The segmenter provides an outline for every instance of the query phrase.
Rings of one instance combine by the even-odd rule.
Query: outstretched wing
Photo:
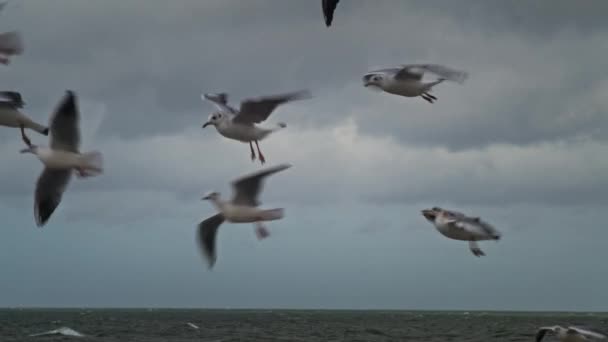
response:
[[[210,217],[203,221],[198,225],[197,232],[197,242],[200,250],[207,260],[210,268],[214,266],[217,258],[216,253],[216,240],[217,232],[219,227],[225,220],[224,216],[220,213]]]
[[[395,77],[402,80],[408,79],[421,80],[424,74],[428,72],[435,74],[441,78],[459,83],[463,83],[468,77],[468,73],[466,72],[453,69],[437,64],[410,64],[408,65],[403,65]]]
[[[333,19],[334,12],[339,2],[339,0],[322,0],[322,8],[326,27],[330,27],[332,23]]]
[[[292,166],[288,164],[283,164],[276,166],[267,168],[242,177],[232,182],[234,194],[232,201],[233,204],[248,206],[257,206],[260,204],[258,197],[263,187],[263,182],[264,178],[273,174],[284,170]]]
[[[259,123],[267,119],[274,110],[280,105],[288,102],[311,98],[310,92],[306,90],[276,95],[256,98],[257,99],[248,99],[242,102],[240,108],[238,115],[234,117],[233,122],[237,122],[247,124]]]
[[[53,169],[45,168],[39,177],[37,181],[35,193],[35,201],[34,210],[35,220],[38,227],[43,227],[60,203],[64,192],[71,178],[72,171],[69,169]]]
[[[581,327],[571,326],[567,328],[569,329],[568,330],[577,332],[578,333],[587,337],[595,339],[605,339],[608,337],[607,336],[601,333],[589,330]]]
[[[236,113],[235,109],[228,105],[228,94],[226,93],[203,93],[201,96],[202,99],[205,100],[212,102],[220,111],[226,111],[232,113]]]
[[[548,332],[553,330],[549,328],[540,328],[537,332],[535,336],[535,342],[540,342],[544,337],[547,333]]]
[[[51,119],[50,126],[51,139],[50,140],[50,145],[52,149],[69,151],[77,153],[79,149],[80,143],[79,116],[79,111],[77,103],[77,99],[75,93],[67,90],[65,95],[55,110]]]

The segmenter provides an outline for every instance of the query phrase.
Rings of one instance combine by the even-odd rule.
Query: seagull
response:
[[[0,33],[0,63],[6,65],[10,63],[10,56],[17,55],[21,55],[23,52],[23,42],[20,33],[16,31],[9,31],[11,32]]]
[[[499,240],[501,235],[496,229],[489,224],[483,221],[478,217],[470,217],[459,212],[446,210],[438,207],[432,207],[434,208],[422,210],[422,215],[435,226],[438,231],[445,236],[454,240],[469,241],[469,247],[472,253],[478,257],[486,255],[478,246],[477,241],[488,240]]]
[[[211,192],[202,198],[204,200],[210,200],[219,212],[215,215],[208,218],[203,221],[198,225],[197,234],[197,240],[200,248],[208,262],[209,268],[213,268],[216,260],[216,251],[215,242],[218,228],[225,220],[232,223],[255,223],[257,238],[261,240],[269,236],[269,232],[262,222],[267,221],[280,220],[284,215],[284,209],[280,208],[266,210],[257,208],[261,204],[257,199],[263,187],[263,182],[266,177],[292,167],[288,164],[282,164],[276,166],[263,169],[254,173],[243,176],[233,181],[232,184],[234,195],[231,201],[221,201],[219,192]]]
[[[388,93],[399,95],[406,97],[415,97],[420,96],[431,104],[438,98],[429,93],[433,87],[446,80],[453,81],[462,84],[469,77],[467,72],[455,70],[436,64],[410,64],[408,65],[403,65],[399,68],[389,68],[372,71],[364,75],[363,82],[365,87],[373,86],[380,89]],[[425,73],[431,73],[440,77],[436,80],[431,82],[423,82],[422,78]]]
[[[212,113],[202,127],[213,125],[220,134],[227,138],[240,141],[245,143],[249,143],[250,147],[252,162],[256,157],[252,143],[255,142],[257,148],[257,152],[261,163],[265,163],[265,158],[260,150],[258,142],[263,139],[271,133],[286,127],[286,123],[278,123],[277,127],[273,128],[262,128],[255,125],[256,124],[265,121],[278,106],[292,101],[311,98],[311,93],[307,90],[243,100],[238,111],[227,104],[228,96],[226,93],[217,93],[213,94],[209,93],[202,94],[201,99],[213,102],[219,111]]]
[[[34,130],[43,135],[48,135],[48,127],[41,124],[37,123],[20,111],[20,110],[25,104],[20,93],[13,91],[0,91],[0,126],[27,128]]]
[[[326,27],[330,27],[332,23],[333,19],[334,12],[340,0],[322,0],[322,8]]]
[[[102,154],[98,151],[79,153],[80,138],[79,123],[79,112],[76,95],[71,91],[67,91],[51,118],[50,131],[50,148],[42,147],[32,144],[22,128],[22,139],[28,147],[22,150],[21,153],[34,153],[45,166],[37,181],[35,193],[35,205],[34,210],[37,227],[42,227],[48,220],[61,201],[63,194],[71,178],[72,170],[75,170],[78,177],[89,177],[98,175],[103,172],[103,165]]]
[[[552,332],[556,334],[558,338],[561,342],[581,342],[586,341],[590,339],[605,339],[608,337],[600,333],[591,331],[576,327],[571,326],[567,328],[557,325],[556,326],[546,327],[542,327],[538,330],[535,338],[536,342],[540,342],[547,333],[548,332]]]

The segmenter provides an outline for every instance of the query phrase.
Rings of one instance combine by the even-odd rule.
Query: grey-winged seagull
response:
[[[536,334],[535,339],[536,342],[540,342],[548,332],[555,333],[561,342],[580,342],[597,339],[605,339],[608,337],[603,334],[589,330],[584,329],[577,327],[571,326],[567,328],[557,325],[555,326],[547,327],[543,327],[539,328]]]
[[[478,246],[477,241],[488,240],[499,240],[501,235],[493,226],[483,221],[478,217],[470,217],[459,212],[447,210],[437,207],[422,210],[423,216],[434,225],[437,230],[443,235],[454,240],[469,241],[469,247],[472,253],[477,257],[486,255]]]
[[[468,73],[452,69],[441,65],[433,64],[410,64],[395,68],[389,68],[371,71],[364,75],[363,82],[365,87],[376,87],[388,93],[399,95],[406,97],[415,97],[419,96],[430,103],[433,103],[438,98],[429,93],[434,86],[446,80],[462,83],[468,78]],[[424,82],[422,78],[427,73],[431,73],[440,77],[432,82]]]
[[[42,227],[48,220],[61,201],[62,195],[71,179],[71,175],[74,169],[78,177],[89,177],[98,175],[103,172],[103,166],[102,154],[97,151],[79,153],[80,138],[79,123],[79,111],[76,96],[73,91],[67,91],[65,95],[54,112],[50,124],[50,148],[35,146],[28,138],[22,129],[23,139],[27,147],[20,152],[35,154],[45,167],[39,177],[36,185],[34,213],[37,226]]]
[[[216,130],[224,137],[250,144],[251,158],[254,161],[256,157],[253,147],[254,141],[257,148],[257,152],[261,163],[265,163],[265,158],[259,147],[259,142],[273,132],[286,127],[286,124],[280,122],[275,128],[262,128],[254,124],[265,121],[278,106],[292,101],[310,98],[311,95],[309,91],[304,90],[288,93],[243,100],[238,111],[227,104],[228,95],[224,93],[212,94],[208,93],[201,96],[204,100],[212,101],[220,111],[212,113],[202,127],[204,128],[210,125],[215,126]]]
[[[20,110],[25,104],[20,93],[13,91],[0,91],[0,125],[9,127],[24,128],[31,129],[43,135],[48,135],[48,127],[34,121]]]
[[[282,218],[284,214],[283,208],[267,209],[261,209],[257,207],[261,204],[258,197],[263,187],[263,182],[266,177],[289,168],[292,165],[286,164],[282,164],[277,166],[271,167],[240,177],[232,182],[233,192],[233,198],[229,201],[224,201],[220,199],[220,194],[216,192],[211,192],[204,197],[203,200],[210,200],[219,212],[219,213],[206,219],[198,225],[197,234],[197,239],[199,247],[209,263],[209,269],[214,266],[216,259],[216,241],[217,231],[220,225],[225,221],[233,223],[255,223],[256,227],[256,233],[259,240],[269,236],[269,232],[262,222],[277,220]]]
[[[324,19],[326,26],[326,27],[330,27],[332,23],[335,10],[340,0],[322,0],[322,8]]]

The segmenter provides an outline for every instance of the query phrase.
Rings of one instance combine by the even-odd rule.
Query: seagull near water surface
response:
[[[486,255],[478,246],[477,241],[488,240],[499,240],[501,235],[493,226],[483,221],[478,217],[470,217],[458,212],[446,210],[438,207],[432,207],[434,208],[422,210],[422,214],[428,221],[432,223],[441,234],[451,239],[465,241],[469,241],[469,247],[472,253],[477,257]]]
[[[555,326],[547,327],[543,327],[539,328],[535,337],[535,342],[541,342],[547,333],[554,333],[561,342],[583,342],[591,340],[603,340],[608,338],[606,335],[593,331],[572,326],[565,328],[561,326],[557,325]]]
[[[36,183],[34,213],[37,226],[42,227],[48,220],[60,203],[64,192],[71,178],[72,172],[76,171],[77,177],[89,177],[98,175],[103,172],[103,165],[102,154],[98,151],[79,153],[80,138],[79,121],[79,111],[76,96],[73,91],[67,91],[51,118],[50,129],[50,148],[34,145],[25,134],[25,129],[21,128],[22,138],[27,146],[21,153],[33,153],[45,166]]]
[[[269,209],[261,209],[257,207],[261,204],[257,199],[263,188],[263,183],[265,178],[271,175],[290,168],[291,164],[283,164],[268,168],[240,177],[232,182],[234,197],[229,201],[221,201],[219,192],[211,192],[201,199],[211,201],[219,212],[219,213],[206,219],[199,224],[197,228],[197,240],[200,248],[209,263],[209,269],[214,266],[216,259],[216,241],[217,231],[220,225],[225,221],[233,223],[255,223],[256,229],[256,234],[258,239],[263,239],[269,236],[269,232],[262,222],[267,221],[280,220],[284,215],[284,210],[281,208]]]
[[[206,93],[200,97],[204,100],[212,101],[219,110],[208,117],[208,121],[203,124],[203,128],[211,125],[215,126],[216,130],[224,137],[250,144],[250,148],[252,162],[256,157],[253,147],[254,142],[256,145],[257,151],[261,164],[265,163],[265,158],[260,149],[258,142],[265,138],[271,133],[286,127],[286,123],[278,123],[276,127],[272,128],[262,128],[255,125],[266,120],[277,107],[288,102],[299,100],[308,99],[312,97],[308,90],[302,90],[300,91],[250,99],[242,100],[239,111],[228,105],[228,96],[225,92],[216,94]]]
[[[468,73],[463,71],[456,70],[437,64],[410,64],[408,65],[403,65],[399,68],[389,68],[371,71],[363,76],[363,83],[365,87],[372,87],[381,89],[385,92],[406,97],[421,97],[429,103],[434,103],[438,98],[430,93],[433,87],[447,80],[462,84],[468,77]],[[428,82],[423,82],[423,76],[427,73],[431,73],[440,77],[436,80]]]

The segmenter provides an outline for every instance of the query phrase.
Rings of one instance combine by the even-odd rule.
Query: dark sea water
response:
[[[603,328],[608,327],[608,314],[513,313],[396,311],[296,311],[274,310],[115,310],[63,309],[59,310],[8,309],[0,311],[0,342],[23,341],[95,341],[148,342],[173,341],[177,342],[194,341],[202,342],[253,341],[455,341],[463,342],[514,341],[533,341],[536,328],[545,325],[579,325]],[[81,338],[56,336],[28,337],[28,335],[62,327],[69,327],[85,335]],[[188,326],[188,321],[195,324],[201,328],[197,330]]]

